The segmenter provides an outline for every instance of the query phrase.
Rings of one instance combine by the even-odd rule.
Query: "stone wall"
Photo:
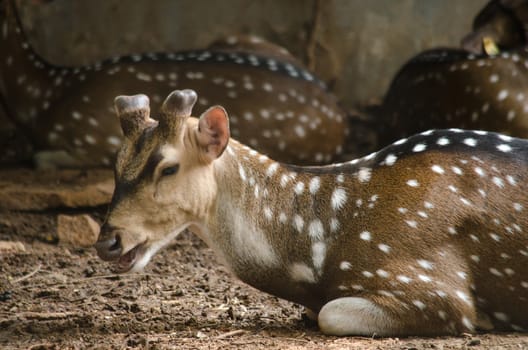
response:
[[[458,46],[460,39],[470,28],[474,16],[488,0],[287,0],[228,0],[216,1],[194,0],[89,0],[56,0],[44,6],[22,5],[24,22],[34,45],[40,53],[54,63],[73,64],[87,63],[118,54],[151,51],[174,51],[184,49],[202,48],[218,37],[241,33],[256,34],[282,45],[311,66],[326,80],[335,83],[334,89],[345,106],[351,107],[368,99],[381,97],[398,68],[413,55],[424,49],[441,46]]]

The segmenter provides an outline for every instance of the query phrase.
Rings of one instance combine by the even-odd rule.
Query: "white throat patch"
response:
[[[248,219],[240,209],[230,206],[229,211],[230,221],[227,228],[231,231],[231,241],[234,258],[238,258],[239,260],[264,267],[274,267],[278,266],[279,261],[276,253],[262,230],[256,227],[252,221]]]

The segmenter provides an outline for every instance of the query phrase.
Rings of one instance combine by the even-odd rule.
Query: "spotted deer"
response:
[[[164,102],[158,120],[150,119],[149,100],[146,95],[116,97],[115,105],[125,137],[115,165],[116,187],[107,217],[95,247],[101,259],[114,262],[121,272],[141,270],[157,251],[187,229],[205,241],[228,268],[243,281],[263,291],[305,306],[316,319],[322,332],[335,335],[393,336],[455,334],[474,331],[479,327],[522,331],[528,328],[528,223],[527,215],[528,141],[486,131],[432,130],[398,141],[376,153],[349,162],[317,167],[300,167],[277,162],[230,138],[227,110],[219,106],[210,107],[198,119],[190,116],[197,97],[193,90],[173,91]]]
[[[462,128],[490,130],[521,138],[528,138],[528,100],[525,95],[528,84],[528,54],[526,45],[528,22],[528,3],[524,0],[491,0],[476,17],[473,24],[473,31],[464,37],[461,44],[464,49],[433,49],[418,54],[403,65],[393,79],[380,107],[374,109],[374,115],[381,121],[382,127],[379,138],[381,145],[385,145],[400,138],[432,128]]]
[[[402,67],[393,79],[379,109],[374,113],[383,126],[379,137],[381,145],[386,145],[402,137],[433,128],[456,128],[488,130],[523,138],[528,138],[528,52],[524,49],[503,52],[497,55],[476,55],[463,50],[449,49],[434,49],[422,53],[413,58]]]
[[[36,161],[41,166],[60,166],[83,167],[109,166],[122,141],[122,134],[114,114],[113,100],[116,95],[144,91],[152,97],[154,106],[159,107],[162,97],[179,86],[187,86],[204,92],[197,103],[200,109],[211,104],[222,104],[231,110],[231,133],[248,144],[281,160],[301,164],[320,164],[330,162],[342,153],[348,127],[344,112],[338,105],[335,97],[327,91],[323,83],[307,70],[284,49],[251,36],[240,40],[231,36],[223,43],[215,43],[213,49],[163,53],[136,54],[108,59],[88,66],[74,67],[58,66],[47,62],[34,51],[28,42],[12,0],[0,0],[0,97],[9,117],[27,132],[37,151]]]

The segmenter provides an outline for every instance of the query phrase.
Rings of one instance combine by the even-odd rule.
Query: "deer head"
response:
[[[159,123],[149,117],[149,101],[146,95],[120,96],[115,99],[115,105],[125,137],[125,142],[118,154],[115,171],[116,177],[116,187],[112,201],[110,213],[101,230],[101,234],[96,246],[99,256],[107,261],[119,258],[120,269],[136,271],[144,267],[155,252],[187,227],[203,219],[210,208],[216,191],[216,185],[211,164],[214,160],[222,155],[230,137],[227,112],[220,106],[211,107],[198,119],[190,117],[193,106],[198,98],[193,90],[177,90],[170,94],[162,105]],[[137,203],[141,203],[141,211],[137,212]],[[131,218],[130,212],[138,213]]]
[[[476,54],[495,54],[493,47],[495,47],[499,50],[508,50],[521,48],[526,45],[527,41],[528,19],[528,4],[522,0],[492,0],[481,10],[475,18],[473,24],[473,31],[466,35],[461,42],[461,46],[465,49]]]

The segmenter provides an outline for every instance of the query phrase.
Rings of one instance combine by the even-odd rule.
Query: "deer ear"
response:
[[[205,148],[206,154],[211,161],[219,157],[224,151],[227,146],[230,137],[229,124],[227,113],[223,107],[219,106],[215,106],[210,108],[200,116],[197,135],[199,144]]]

